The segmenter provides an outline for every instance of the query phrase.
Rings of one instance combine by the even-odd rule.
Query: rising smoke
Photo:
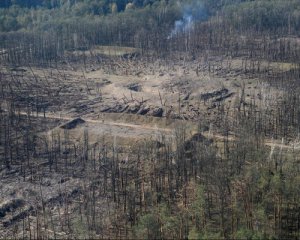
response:
[[[176,21],[175,20],[174,27],[168,36],[168,40],[174,37],[179,34],[186,33],[190,32],[193,28],[196,22],[206,20],[208,17],[207,11],[205,11],[205,9],[202,5],[199,0],[195,0],[191,2],[191,3],[183,5],[181,8],[183,13],[181,19]]]

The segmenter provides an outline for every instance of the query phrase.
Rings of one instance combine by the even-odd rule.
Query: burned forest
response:
[[[0,239],[300,239],[300,2],[295,0],[61,0],[5,0],[0,2]]]

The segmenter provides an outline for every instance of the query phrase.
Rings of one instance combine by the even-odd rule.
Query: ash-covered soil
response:
[[[57,114],[67,114],[73,117],[80,117],[84,116],[95,117],[102,113],[126,113],[158,117],[167,117],[181,119],[196,120],[202,111],[213,109],[221,101],[230,104],[235,95],[239,92],[241,76],[226,77],[235,74],[236,70],[221,62],[216,61],[214,66],[210,66],[201,58],[197,61],[185,61],[181,60],[171,63],[160,60],[148,63],[146,59],[129,60],[112,58],[99,64],[91,62],[89,66],[84,67],[78,64],[63,64],[55,68],[38,68],[34,67],[10,68],[2,69],[2,80],[10,82],[12,77],[16,80],[15,99],[23,109],[29,105],[33,111],[46,112],[53,112]],[[217,93],[221,91],[226,91],[226,95]],[[211,93],[211,97],[202,97]],[[257,86],[254,81],[251,86]],[[3,102],[2,108],[7,108]]]
[[[76,117],[101,118],[102,113],[119,113],[187,120],[198,120],[205,115],[216,115],[218,106],[223,105],[232,109],[237,107],[236,99],[244,95],[246,103],[264,95],[272,96],[277,90],[263,84],[261,77],[265,77],[277,70],[281,63],[266,63],[260,62],[260,73],[252,74],[250,70],[245,71],[246,66],[255,68],[255,63],[239,58],[211,57],[200,57],[196,59],[180,59],[172,61],[160,60],[153,61],[141,58],[128,59],[113,57],[103,57],[102,61],[89,61],[85,64],[67,62],[54,67],[1,67],[1,79],[11,85],[14,93],[13,97],[16,104],[24,111],[59,114]],[[8,109],[4,101],[0,108]]]
[[[89,196],[82,196],[83,189],[90,188],[110,167],[105,162],[106,156],[99,157],[103,162],[86,166],[84,160],[86,156],[77,153],[85,150],[87,138],[91,147],[91,154],[102,154],[108,145],[115,150],[116,145],[128,149],[119,154],[123,164],[127,165],[129,148],[135,147],[145,139],[163,147],[162,141],[172,141],[176,135],[176,129],[183,121],[189,130],[188,137],[201,130],[210,131],[215,120],[221,117],[225,109],[229,113],[242,106],[246,106],[255,99],[263,99],[266,105],[272,103],[272,98],[280,96],[280,91],[262,82],[259,75],[249,75],[243,69],[247,63],[242,59],[227,59],[216,57],[209,59],[200,56],[197,60],[191,59],[181,59],[170,62],[163,60],[152,61],[140,58],[135,59],[103,58],[101,62],[91,61],[85,64],[67,62],[55,67],[1,67],[1,79],[4,89],[0,109],[0,113],[8,116],[12,114],[17,124],[15,129],[25,137],[29,130],[35,129],[38,137],[37,141],[41,146],[41,158],[36,157],[34,151],[30,157],[31,161],[25,165],[13,164],[8,170],[5,166],[0,169],[0,235],[5,238],[24,237],[30,238],[31,233],[40,233],[51,238],[65,238],[78,235],[87,238],[92,236],[85,232],[81,232],[78,222],[84,207],[80,207]],[[112,223],[105,220],[112,213],[115,204],[110,204],[112,196],[106,194],[106,189],[96,190],[99,207],[104,201],[106,207],[97,209],[97,213],[102,214],[99,220],[105,229],[109,229]],[[56,156],[49,156],[50,148],[57,148],[57,140],[65,147],[57,150],[64,161],[56,165],[48,160]],[[265,76],[277,69],[277,64],[261,64],[262,71]],[[97,173],[90,177],[87,169],[92,169]],[[110,237],[109,233],[101,233],[103,237]],[[29,121],[32,129],[26,129]],[[7,154],[0,148],[0,154]],[[50,145],[42,144],[49,141]],[[199,119],[201,124],[201,129],[199,129]],[[36,239],[40,236],[31,236]]]

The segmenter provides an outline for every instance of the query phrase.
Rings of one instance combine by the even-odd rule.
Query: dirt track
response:
[[[174,136],[174,130],[166,127],[155,127],[144,124],[139,124],[119,122],[115,122],[110,120],[83,118],[86,124],[85,127],[91,128],[94,134],[102,135],[107,133],[113,136],[129,137],[139,137],[137,138],[146,137],[158,137],[162,135],[170,137]],[[286,149],[291,150],[295,150],[300,149],[300,144],[296,142],[296,141],[288,145],[283,143],[284,142],[282,139],[281,143],[272,139],[265,139],[265,145],[274,148]],[[210,133],[206,132],[202,134],[208,138],[216,140],[221,141],[226,139],[230,141],[235,141],[237,137],[233,136],[228,136],[228,137],[215,133]],[[46,118],[50,119],[54,119],[66,121],[70,121],[75,118],[64,114],[59,114],[47,113]],[[21,115],[27,115],[27,112],[20,112]],[[42,117],[41,115],[37,117]]]

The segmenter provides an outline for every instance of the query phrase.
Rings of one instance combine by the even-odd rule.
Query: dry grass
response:
[[[106,55],[111,56],[122,56],[125,54],[131,54],[140,52],[140,49],[136,48],[127,47],[115,46],[102,46],[98,45],[100,46],[96,46],[91,50],[97,53]]]
[[[89,50],[76,50],[72,52],[73,54],[77,56],[84,55],[89,56],[92,54],[97,54],[115,57],[118,57],[123,56],[127,54],[132,54],[139,53],[141,49],[128,47],[114,46],[106,46],[98,45],[93,47]]]

